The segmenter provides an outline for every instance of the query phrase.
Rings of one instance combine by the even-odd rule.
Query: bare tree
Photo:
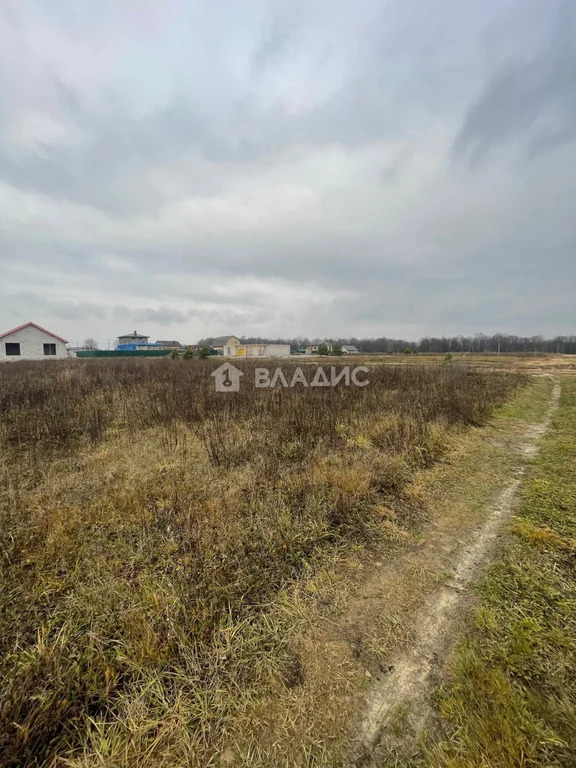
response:
[[[98,349],[98,345],[97,341],[93,338],[88,338],[84,340],[83,345],[87,350],[96,350]]]

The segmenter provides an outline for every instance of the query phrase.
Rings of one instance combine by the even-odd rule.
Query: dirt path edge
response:
[[[538,453],[539,442],[549,426],[560,399],[561,387],[556,383],[553,388],[547,412],[543,420],[527,428],[517,449],[526,459],[488,510],[483,524],[463,547],[453,565],[449,579],[431,595],[427,606],[414,620],[418,629],[415,641],[411,647],[393,660],[388,674],[376,682],[369,693],[361,719],[357,727],[354,753],[349,764],[357,766],[370,766],[372,752],[399,711],[410,711],[410,730],[416,734],[421,730],[429,715],[428,699],[434,672],[438,665],[438,660],[455,644],[455,618],[463,601],[464,593],[485,567],[504,523],[511,516],[517,491],[531,459]]]

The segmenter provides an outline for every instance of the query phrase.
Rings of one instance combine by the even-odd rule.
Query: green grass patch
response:
[[[510,768],[517,766],[572,766],[576,764],[576,381],[565,380],[560,405],[522,492],[518,514],[511,528],[511,535],[497,561],[478,587],[480,602],[472,626],[454,656],[448,685],[438,692],[437,704],[443,729],[440,736],[428,740],[417,764],[445,768]]]

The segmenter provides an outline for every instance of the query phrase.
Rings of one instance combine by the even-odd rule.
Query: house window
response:
[[[44,356],[51,355],[55,356],[56,354],[56,344],[46,343],[43,345],[44,351]]]
[[[21,352],[20,351],[20,343],[5,343],[5,350],[6,356],[20,356]]]

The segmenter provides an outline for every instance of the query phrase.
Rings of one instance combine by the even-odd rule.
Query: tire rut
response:
[[[373,764],[373,753],[384,736],[395,737],[387,732],[400,711],[407,713],[409,729],[414,737],[423,729],[431,711],[428,700],[435,672],[442,666],[441,660],[453,645],[456,639],[455,618],[466,597],[465,593],[488,559],[504,522],[510,517],[518,489],[529,465],[529,460],[538,454],[540,439],[548,429],[561,394],[560,384],[555,384],[545,418],[527,429],[516,449],[527,459],[513,478],[501,491],[494,504],[489,508],[485,521],[459,553],[459,558],[454,563],[448,580],[432,594],[430,605],[415,618],[416,638],[411,648],[391,661],[388,674],[378,681],[369,694],[363,715],[357,729],[355,742],[356,748],[348,764],[352,766],[369,766]]]

